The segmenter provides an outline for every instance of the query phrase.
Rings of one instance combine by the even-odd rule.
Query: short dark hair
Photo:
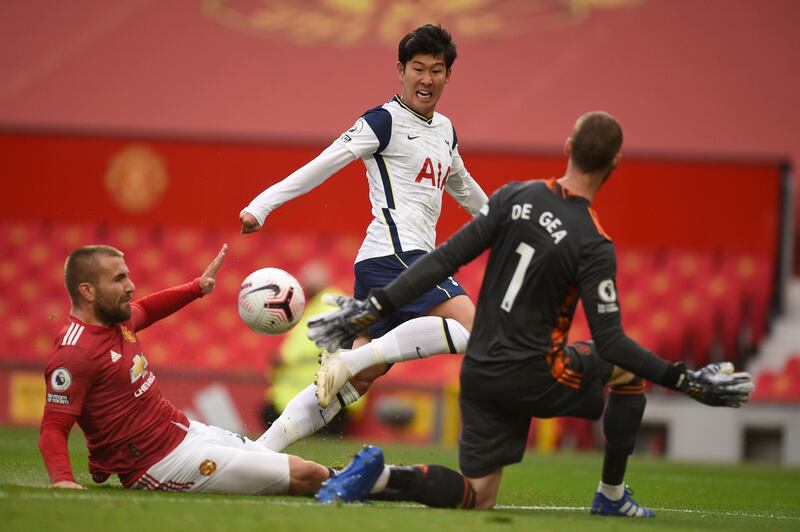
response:
[[[114,257],[124,257],[124,254],[116,248],[106,245],[91,245],[80,247],[74,250],[66,259],[64,270],[65,286],[73,304],[79,303],[79,285],[84,282],[96,283],[99,276],[97,255],[102,255]]]
[[[439,25],[426,24],[410,32],[400,41],[398,49],[398,60],[403,66],[417,54],[430,55],[436,57],[442,54],[447,69],[449,70],[453,64],[457,56],[457,51],[456,44],[450,33],[445,30]]]
[[[572,135],[572,152],[571,159],[580,171],[587,173],[594,173],[609,170],[622,145],[623,139],[622,128],[616,119],[608,113],[600,111],[585,113],[577,120]]]

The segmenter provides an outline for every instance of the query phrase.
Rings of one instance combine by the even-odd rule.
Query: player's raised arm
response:
[[[143,329],[179,310],[196,299],[213,291],[217,274],[222,265],[228,249],[227,244],[223,244],[218,254],[199,277],[190,282],[154,293],[134,301],[132,305],[132,314],[131,318],[136,331]]]
[[[200,277],[199,286],[200,290],[203,295],[207,294],[213,291],[215,287],[216,277],[218,272],[222,265],[228,249],[227,243],[224,243],[218,254],[207,267],[201,275]]]
[[[335,173],[351,162],[357,157],[337,140],[316,157],[281,181],[269,187],[253,199],[239,214],[242,233],[250,233],[258,231],[263,225],[266,218],[272,211],[284,203],[302,195],[308,192],[322,183]]]
[[[258,231],[261,227],[261,225],[258,221],[255,216],[250,213],[246,211],[240,211],[240,221],[242,225],[241,229],[241,233],[244,234],[250,233]]]

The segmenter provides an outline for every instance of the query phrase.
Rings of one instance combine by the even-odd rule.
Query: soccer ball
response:
[[[285,271],[277,268],[264,268],[256,271],[247,276],[239,289],[238,302],[239,313],[244,322],[254,331],[261,334],[272,335],[284,333],[293,327],[301,318],[305,305],[305,297],[302,287],[294,277]]]

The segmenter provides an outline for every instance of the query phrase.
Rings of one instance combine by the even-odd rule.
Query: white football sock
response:
[[[340,357],[353,375],[369,367],[383,363],[390,364],[410,360],[425,358],[435,354],[464,353],[469,336],[468,331],[455,319],[426,316],[413,319],[401,324],[384,335],[356,349],[341,352]]]
[[[289,445],[314,433],[331,421],[343,407],[355,402],[360,396],[350,383],[346,383],[337,395],[338,400],[333,400],[327,408],[321,409],[316,396],[316,387],[313,383],[303,390],[290,400],[285,409],[279,417],[262,436],[258,438],[257,442],[276,452],[280,452]]]
[[[599,486],[597,491],[601,493],[610,500],[615,501],[620,500],[624,495],[624,483],[618,485],[614,485],[606,484],[600,480]]]
[[[389,466],[385,465],[384,466],[383,470],[374,484],[370,491],[370,494],[379,493],[385,490],[388,483],[391,472]]]

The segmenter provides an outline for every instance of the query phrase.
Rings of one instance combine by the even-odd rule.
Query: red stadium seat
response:
[[[361,242],[358,236],[302,233],[270,235],[238,235],[201,227],[121,226],[75,223],[0,221],[0,287],[0,357],[44,360],[51,349],[52,338],[64,323],[68,309],[61,266],[67,253],[79,245],[103,242],[122,248],[132,272],[137,297],[192,279],[211,261],[226,238],[230,251],[218,278],[217,296],[191,304],[180,315],[166,320],[156,328],[142,332],[157,365],[168,368],[263,372],[268,359],[276,357],[282,338],[256,335],[240,321],[234,307],[240,282],[254,270],[271,265],[298,274],[306,260],[322,258],[331,266],[334,283],[347,293],[353,285],[353,258]],[[634,339],[669,360],[686,360],[695,366],[716,358],[730,359],[736,354],[742,323],[748,324],[756,340],[765,332],[771,282],[769,261],[756,257],[668,250],[620,249],[618,285],[625,331]],[[472,297],[477,300],[488,252],[457,272],[457,277]],[[569,341],[588,340],[591,335],[580,305],[570,331]],[[800,357],[788,363],[786,373],[794,375],[800,365]]]

